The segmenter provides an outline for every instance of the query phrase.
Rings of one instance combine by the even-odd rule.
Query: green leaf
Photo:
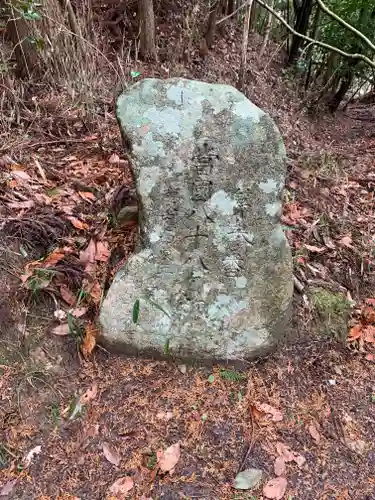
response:
[[[44,49],[45,45],[45,42],[43,38],[41,37],[35,37],[35,44],[37,48],[37,49],[41,50]]]
[[[70,311],[69,313],[68,311],[67,320],[69,328],[69,331],[71,335],[74,334],[75,330],[74,318]]]
[[[136,299],[136,300],[133,306],[132,315],[132,320],[134,324],[136,324],[138,323],[140,308],[140,299]]]
[[[213,374],[211,374],[208,378],[208,382],[212,384],[214,382],[215,378]]]
[[[24,39],[26,40],[31,44],[35,45],[38,50],[42,50],[44,48],[45,44],[44,39],[41,37],[33,36],[29,36]],[[56,188],[55,189],[56,191]]]
[[[42,17],[40,13],[35,11],[25,11],[27,12],[22,12],[22,16],[25,20],[34,21],[38,21],[42,19]]]
[[[241,403],[243,399],[243,396],[240,390],[238,393],[238,401]]]
[[[154,451],[151,455],[148,459],[146,466],[149,470],[153,470],[157,464],[157,457]]]
[[[46,192],[49,197],[52,197],[58,195],[60,191],[57,187],[51,189],[48,189]]]
[[[208,419],[208,415],[207,414],[203,414],[201,417],[201,420],[204,422]]]
[[[136,77],[140,76],[141,73],[136,71],[131,71],[130,74],[132,78],[138,78]]]
[[[170,318],[172,317],[168,314],[168,312],[163,309],[164,308],[149,298],[148,297],[144,297],[144,299],[150,303],[152,305],[162,312]]]

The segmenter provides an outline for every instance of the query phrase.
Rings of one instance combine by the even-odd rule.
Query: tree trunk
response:
[[[140,54],[143,59],[157,59],[155,40],[155,25],[153,5],[153,0],[139,0],[138,8],[139,16],[140,42]]]
[[[228,15],[233,13],[235,11],[237,4],[236,0],[228,0],[227,7],[227,13]]]
[[[238,87],[239,90],[243,90],[245,79],[246,70],[247,56],[248,36],[249,34],[250,20],[252,4],[253,0],[249,0],[249,3],[246,9],[245,17],[244,21],[243,32],[242,46],[241,61],[239,76]]]
[[[262,56],[266,48],[270,35],[271,30],[272,28],[272,24],[273,16],[271,12],[268,12],[268,16],[266,22],[264,38],[262,45],[259,52],[259,59]],[[274,6],[275,1],[273,0],[271,4],[272,9]]]
[[[287,0],[286,5],[286,14],[287,24],[290,25],[290,0]],[[287,34],[287,42],[286,47],[288,55],[290,51],[290,33],[288,29]]]
[[[326,70],[324,74],[323,80],[323,84],[326,85],[326,84],[329,80],[334,72],[338,64],[339,60],[339,56],[336,52],[331,52],[328,57]]]
[[[257,26],[258,14],[259,11],[257,2],[255,0],[252,5],[252,7],[250,17],[250,31],[256,31]]]
[[[33,37],[33,28],[32,23],[22,18],[14,11],[10,15],[6,29],[10,40],[14,48],[14,53],[16,61],[16,72],[18,77],[30,79],[32,75],[37,75],[42,73],[42,68],[40,68],[36,43],[32,43]]]
[[[37,20],[26,19],[23,15],[11,5],[9,5],[7,32],[14,46],[18,75],[29,78],[32,76],[39,77],[52,73],[53,78],[66,77],[72,70],[74,62],[77,58],[76,45],[77,40],[73,38],[66,25],[69,25],[68,18],[68,10],[63,11],[58,0],[44,0],[39,8],[37,4],[33,12],[41,18]]]
[[[294,28],[297,32],[301,34],[306,35],[308,29],[309,21],[313,5],[313,0],[304,0],[300,3],[295,1],[294,3],[296,14],[296,20]],[[305,41],[299,37],[293,35],[292,42],[288,62],[291,66],[298,58],[300,49]]]
[[[331,112],[332,113],[336,112],[346,94],[350,88],[353,81],[354,77],[353,65],[350,65],[344,76],[342,77],[340,85],[338,90],[333,96],[328,103],[328,107]]]
[[[216,28],[217,15],[220,3],[219,1],[215,1],[210,3],[210,10],[207,24],[206,31],[204,37],[206,42],[207,48],[211,47],[214,40],[214,39]]]
[[[312,69],[312,61],[313,49],[313,45],[309,45],[311,46],[307,49],[306,59],[308,62],[308,69],[306,73],[305,86],[306,91],[309,87]],[[317,5],[315,14],[314,18],[313,27],[311,32],[310,37],[314,39],[318,39],[319,29],[319,24],[321,11],[319,5]]]

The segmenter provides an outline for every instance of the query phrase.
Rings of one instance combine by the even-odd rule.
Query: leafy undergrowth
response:
[[[63,120],[70,128],[64,132],[40,128],[4,152],[1,162],[0,195],[1,205],[0,286],[5,292],[0,299],[0,423],[0,494],[15,499],[177,499],[181,498],[230,499],[372,499],[375,495],[375,447],[374,338],[375,324],[373,160],[374,141],[369,130],[357,127],[357,120],[346,116],[311,118],[302,112],[298,93],[287,74],[282,74],[272,46],[267,64],[261,68],[256,56],[258,41],[253,39],[246,95],[272,115],[285,137],[289,160],[283,219],[295,263],[296,296],[292,331],[283,347],[275,354],[250,366],[247,372],[236,372],[227,367],[197,368],[150,360],[116,358],[96,344],[98,306],[114,274],[133,249],[136,232],[137,209],[130,173],[113,113],[107,111],[98,127],[105,135],[86,130],[74,112]],[[235,84],[234,67],[238,67],[238,37],[229,31],[205,60],[166,67],[169,74]],[[160,76],[160,69],[147,63],[133,68],[143,76]]]

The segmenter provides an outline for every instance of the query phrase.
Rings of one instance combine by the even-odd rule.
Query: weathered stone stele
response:
[[[237,362],[246,360],[269,351],[285,331],[288,322],[293,289],[291,255],[279,220],[285,172],[285,149],[279,132],[270,118],[233,87],[180,79],[159,80],[145,79],[126,90],[117,101],[117,115],[123,134],[131,144],[132,163],[140,209],[140,235],[138,248],[114,279],[101,310],[102,340],[106,345],[130,353],[156,354],[201,360]]]

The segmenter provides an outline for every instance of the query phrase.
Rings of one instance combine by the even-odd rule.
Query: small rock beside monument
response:
[[[279,132],[271,119],[233,87],[180,79],[159,80],[145,79],[126,90],[118,99],[117,115],[123,134],[131,144],[131,155],[140,209],[139,246],[114,279],[101,309],[102,341],[108,346],[130,354],[163,355],[205,361],[244,361],[270,351],[284,334],[288,324],[293,288],[291,255],[280,222],[282,192],[285,175],[285,149]]]

